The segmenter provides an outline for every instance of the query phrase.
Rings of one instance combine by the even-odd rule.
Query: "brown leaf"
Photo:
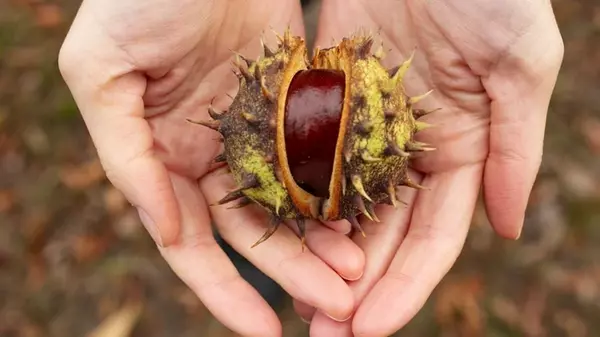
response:
[[[27,289],[31,292],[36,292],[45,284],[46,280],[47,270],[45,261],[38,255],[30,255],[27,259],[27,276],[25,281],[25,285]]]
[[[539,337],[546,336],[546,330],[542,321],[546,305],[546,300],[547,294],[545,290],[536,289],[530,291],[520,304],[508,298],[500,295],[493,298],[491,302],[491,310],[492,314],[514,329],[518,329],[522,331],[524,336],[531,337]]]
[[[64,15],[62,9],[58,5],[54,4],[47,3],[45,4],[40,4],[35,6],[36,23],[40,26],[46,28],[52,28],[57,26],[61,24],[64,19]]]
[[[2,125],[8,118],[8,116],[9,114],[7,109],[0,106],[0,127],[2,127]],[[2,141],[0,141],[0,145],[2,145]],[[5,137],[7,137],[7,135],[2,135]]]
[[[113,231],[115,232],[116,236],[122,239],[132,239],[137,237],[141,235],[145,235],[143,227],[139,219],[139,215],[135,209],[131,209],[120,216],[113,222]]]
[[[12,68],[27,68],[36,67],[40,66],[46,56],[46,50],[37,46],[16,46],[6,51],[4,58],[5,65]],[[0,108],[0,113],[2,110]]]
[[[27,274],[25,282],[25,286],[29,289],[33,291],[37,290],[45,283],[47,270],[46,262],[42,256],[42,252],[47,243],[49,237],[48,232],[48,227],[51,217],[50,213],[45,208],[38,208],[33,211],[28,212],[22,224],[21,228],[22,236],[25,242],[27,269]]]
[[[88,337],[130,337],[132,332],[140,318],[143,308],[142,304],[139,302],[131,302],[122,307],[121,309],[105,318],[105,320],[95,329],[86,336]]]
[[[100,257],[107,251],[110,246],[112,242],[112,238],[108,235],[103,235],[103,236],[91,234],[86,234],[84,235],[80,235],[75,237],[72,243],[72,249],[74,258],[80,263],[84,262],[88,262],[96,259]]]
[[[511,327],[518,327],[520,323],[520,318],[521,312],[519,306],[512,299],[505,297],[501,295],[498,295],[492,298],[491,305],[491,310],[492,314],[501,320],[506,324]]]
[[[69,188],[79,190],[87,188],[103,180],[105,176],[103,168],[99,160],[96,159],[89,162],[76,166],[68,166],[61,169],[59,174],[61,182]]]
[[[47,153],[50,149],[50,144],[47,133],[43,129],[36,125],[32,125],[22,131],[22,135],[24,142],[33,153],[39,154],[43,154]]]
[[[466,276],[453,279],[449,279],[440,287],[436,302],[435,313],[436,311],[436,318],[445,331],[451,336],[474,337],[484,335],[485,325],[483,308],[481,307],[480,298],[482,294],[482,284],[479,276]]]
[[[128,204],[127,200],[122,193],[111,185],[105,190],[103,195],[104,203],[106,210],[111,214],[117,214],[122,212]]]
[[[546,336],[546,330],[543,324],[543,317],[546,307],[548,293],[544,289],[534,288],[529,294],[521,310],[521,324],[526,336],[533,337],[537,337]]]
[[[28,213],[24,220],[21,228],[23,236],[25,239],[28,252],[33,255],[39,255],[48,241],[48,224],[50,223],[51,215],[46,209],[38,208]]]
[[[0,190],[0,213],[4,213],[10,211],[14,205],[15,204],[15,200],[14,193],[12,190]]]
[[[562,309],[555,313],[554,318],[555,324],[565,331],[569,337],[583,337],[588,336],[588,329],[583,319],[575,313],[566,309]]]
[[[600,7],[596,6],[593,11],[593,15],[592,22],[596,27],[600,28]]]
[[[600,119],[594,118],[587,118],[582,121],[581,125],[581,129],[582,133],[585,138],[587,143],[593,153],[600,154]]]

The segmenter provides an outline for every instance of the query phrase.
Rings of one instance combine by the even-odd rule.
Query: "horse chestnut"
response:
[[[361,214],[374,221],[378,221],[374,207],[379,204],[397,205],[396,190],[397,186],[422,187],[410,180],[407,173],[408,162],[413,152],[433,150],[426,144],[415,141],[414,135],[428,125],[418,119],[429,112],[414,108],[414,104],[429,94],[412,97],[406,96],[402,80],[412,61],[412,56],[397,67],[389,70],[381,65],[381,52],[370,53],[373,42],[371,36],[359,35],[344,39],[337,45],[330,48],[316,51],[312,60],[308,60],[304,39],[291,35],[288,29],[283,36],[278,36],[280,43],[275,52],[264,44],[264,55],[256,61],[251,61],[238,55],[236,62],[239,90],[227,111],[219,114],[210,106],[208,112],[212,120],[195,122],[218,131],[223,136],[224,152],[214,160],[227,163],[238,186],[217,203],[222,205],[239,199],[239,207],[254,203],[263,207],[272,217],[271,225],[255,244],[259,244],[271,236],[283,220],[290,219],[296,220],[303,243],[305,233],[304,219],[337,220],[346,219],[358,230],[362,231],[356,217]]]

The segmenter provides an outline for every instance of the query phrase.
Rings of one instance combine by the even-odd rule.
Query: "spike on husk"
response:
[[[213,159],[214,164],[215,163],[219,163],[226,162],[227,160],[225,153],[222,153],[218,155]]]
[[[220,123],[217,121],[208,121],[200,120],[196,121],[196,120],[187,119],[188,122],[206,127],[216,131],[219,131]]]
[[[310,60],[305,43],[301,37],[293,35],[289,27],[281,35],[277,34],[278,46],[271,50],[261,38],[262,55],[252,62],[249,57],[236,53],[234,62],[236,75],[240,78],[238,91],[230,105],[224,112],[219,113],[209,106],[208,114],[212,120],[196,123],[220,132],[223,137],[224,153],[214,159],[219,162],[225,161],[238,187],[223,197],[217,204],[224,204],[238,199],[238,205],[257,204],[271,215],[271,223],[253,247],[268,239],[276,230],[282,221],[296,220],[304,248],[305,220],[348,220],[354,229],[365,234],[356,217],[361,214],[377,223],[376,206],[385,203],[396,207],[403,202],[397,200],[396,187],[403,186],[420,189],[426,189],[408,178],[407,169],[412,152],[432,151],[434,147],[415,140],[415,135],[430,125],[417,119],[433,111],[413,108],[413,104],[426,99],[431,92],[411,97],[404,91],[406,76],[415,56],[415,50],[397,67],[388,70],[382,64],[384,53],[383,45],[373,49],[374,39],[368,34],[355,34],[328,48],[316,48]]]
[[[393,77],[393,82],[396,83],[400,83],[404,77],[406,73],[410,67],[412,63],[415,53],[416,50],[413,50],[410,55],[408,59],[407,59],[396,69],[394,74]]]
[[[228,209],[237,209],[245,207],[251,204],[252,204],[252,200],[246,197],[241,197],[243,198],[240,198],[238,203],[236,205],[228,207]]]
[[[418,119],[422,117],[438,111],[442,108],[437,108],[435,109],[430,110],[418,109],[413,109],[413,117],[416,119]]]
[[[254,248],[271,237],[277,230],[281,224],[282,220],[276,216],[272,216],[270,222],[269,226],[262,236],[262,237],[257,240],[250,248]]]
[[[221,113],[216,112],[216,110],[212,107],[212,103],[208,108],[208,113],[209,115],[212,119],[217,121],[221,119],[222,115]]]
[[[420,95],[411,97],[409,99],[409,104],[413,105],[421,101],[431,94],[434,91],[432,90]]]
[[[299,232],[299,236],[301,240],[302,250],[303,251],[305,250],[306,242],[306,228],[305,219],[303,218],[299,218],[297,219],[296,220],[296,224]]]
[[[366,235],[356,216],[351,215],[353,216],[348,216],[346,219],[351,225],[354,230],[356,230],[361,233],[362,236],[366,238]]]

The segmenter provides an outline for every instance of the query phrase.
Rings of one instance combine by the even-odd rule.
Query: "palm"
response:
[[[339,38],[355,30],[358,26],[370,27],[382,37],[384,49],[389,52],[383,62],[391,67],[403,61],[416,49],[415,58],[403,84],[410,95],[417,95],[433,89],[433,93],[419,105],[427,110],[442,109],[438,112],[425,118],[437,127],[418,136],[435,145],[439,151],[429,154],[415,163],[415,167],[426,173],[441,172],[484,161],[488,152],[488,144],[491,101],[484,85],[486,75],[497,58],[521,32],[517,30],[512,37],[504,35],[500,41],[483,40],[480,36],[470,35],[469,31],[484,31],[491,18],[481,17],[481,12],[476,12],[479,16],[475,22],[464,22],[471,17],[460,16],[456,10],[423,5],[424,1],[391,1],[383,2],[366,2],[355,1],[338,7],[333,5],[325,10],[337,11],[336,18],[353,17],[363,21],[357,22],[323,20],[320,32],[321,41],[328,41],[330,36]],[[467,7],[473,6],[466,3],[455,3]],[[456,28],[467,25],[469,29]],[[430,2],[445,4],[449,2]]]
[[[187,47],[183,51],[170,49],[175,52],[164,57],[171,62],[162,62],[160,68],[149,70],[158,73],[157,78],[149,78],[144,98],[147,118],[151,126],[155,140],[155,149],[170,171],[195,180],[205,175],[209,170],[212,160],[219,152],[221,147],[218,133],[187,123],[186,119],[208,120],[207,110],[211,105],[217,110],[222,110],[231,102],[228,95],[234,95],[237,88],[237,80],[232,71],[232,50],[237,51],[251,58],[255,57],[261,52],[260,37],[262,32],[270,30],[266,22],[272,22],[265,6],[250,6],[243,8],[237,7],[234,12],[262,19],[251,21],[231,17],[225,18],[213,17],[214,21],[223,22],[218,31],[208,31],[202,36],[191,36],[180,42]],[[282,2],[281,8],[270,13],[290,12],[285,8],[289,2]],[[231,8],[218,10],[217,15],[231,13]],[[162,50],[169,50],[170,46],[157,45],[150,47]],[[179,23],[172,27],[187,27]],[[200,14],[207,9],[200,9]],[[168,35],[169,31],[160,33]],[[159,39],[149,39],[154,42]]]

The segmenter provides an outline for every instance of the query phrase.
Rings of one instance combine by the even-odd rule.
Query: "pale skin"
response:
[[[414,61],[404,81],[409,94],[416,95],[434,88],[434,92],[419,104],[426,109],[443,108],[424,118],[437,127],[424,131],[419,138],[438,148],[414,163],[414,178],[430,190],[404,190],[402,197],[409,207],[382,207],[377,211],[382,223],[361,222],[368,236],[346,236],[348,223],[308,224],[307,251],[302,253],[293,227],[282,226],[269,240],[251,250],[250,246],[262,235],[266,225],[264,213],[251,208],[208,207],[234,187],[229,175],[212,170],[211,161],[221,148],[216,132],[186,123],[185,118],[204,119],[211,100],[217,109],[225,109],[238,85],[231,71],[231,49],[253,58],[261,54],[260,36],[273,47],[276,40],[270,29],[281,32],[289,25],[295,35],[304,35],[299,2],[290,0],[172,1],[161,0],[101,1],[85,0],[60,52],[60,69],[77,102],[109,179],[140,211],[143,222],[169,265],[221,322],[243,336],[282,336],[281,325],[276,315],[254,289],[242,279],[212,237],[210,222],[214,221],[223,237],[238,251],[277,282],[294,298],[297,314],[311,323],[311,336],[387,336],[402,328],[419,310],[460,253],[470,223],[478,193],[482,189],[490,223],[500,236],[515,240],[520,234],[527,202],[541,160],[544,129],[548,105],[562,59],[563,45],[549,1],[469,1],[431,0],[395,1],[324,0],[316,44],[324,48],[361,28],[380,34],[387,53],[384,63],[389,67],[404,61],[416,47]]]

